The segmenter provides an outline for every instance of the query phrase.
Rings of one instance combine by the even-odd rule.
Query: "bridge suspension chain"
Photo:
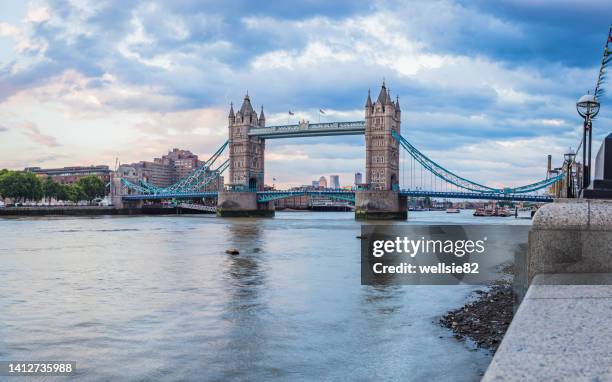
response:
[[[462,177],[454,173],[435,162],[422,153],[411,144],[403,137],[393,130],[392,135],[400,144],[421,166],[421,172],[425,170],[446,182],[459,188],[474,192],[481,193],[506,194],[516,194],[533,192],[548,187],[564,178],[564,174],[562,174],[530,184],[513,188],[504,188],[498,189],[486,186]],[[421,175],[421,188],[423,184],[423,176]]]

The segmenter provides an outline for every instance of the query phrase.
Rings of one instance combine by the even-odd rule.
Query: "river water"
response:
[[[368,381],[375,380],[429,381],[434,380],[477,381],[488,365],[491,355],[455,338],[436,322],[446,311],[462,305],[475,286],[395,286],[377,287],[360,285],[360,223],[353,221],[353,213],[277,212],[275,219],[223,219],[208,215],[175,216],[23,218],[0,219],[0,360],[76,360],[79,380],[202,381],[322,381],[329,380]],[[441,212],[411,212],[407,224],[470,223],[530,224],[529,220],[509,218],[477,218],[465,211],[458,215]],[[238,257],[224,253],[230,246],[241,249]]]

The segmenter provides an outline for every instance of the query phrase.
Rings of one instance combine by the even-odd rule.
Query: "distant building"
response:
[[[361,173],[360,172],[356,172],[358,173],[355,173],[355,179],[354,183],[355,185],[359,185],[363,183],[363,178]]]
[[[141,180],[158,187],[166,187],[175,183],[188,175],[204,163],[199,160],[197,155],[187,150],[183,150],[175,148],[160,158],[154,158],[153,161],[143,161],[135,163],[122,165],[118,170],[119,176],[138,181]],[[214,181],[207,185],[203,190],[220,190],[223,186],[224,178],[220,176]]]
[[[162,158],[170,161],[174,167],[175,172],[176,182],[186,176],[200,165],[200,162],[197,155],[194,154],[187,150],[180,150],[175,148]]]
[[[313,180],[312,183],[312,187],[314,188],[318,188],[319,186],[319,181],[317,180]]]
[[[340,188],[339,175],[330,175],[330,188],[334,189],[338,189]]]
[[[318,183],[320,188],[327,188],[327,181],[325,177],[323,176],[321,176]]]
[[[66,185],[70,185],[76,183],[81,178],[87,176],[94,175],[98,177],[106,184],[110,182],[112,172],[108,166],[104,165],[99,165],[95,166],[78,166],[58,168],[44,169],[37,167],[28,167],[24,169],[24,171],[33,173],[41,177],[51,177],[55,182]]]
[[[136,178],[159,187],[165,187],[173,183],[174,178],[175,179],[173,167],[168,163],[163,163],[160,158],[155,158],[154,161],[143,161],[136,163],[121,165],[118,171],[123,172],[126,167],[133,170]]]

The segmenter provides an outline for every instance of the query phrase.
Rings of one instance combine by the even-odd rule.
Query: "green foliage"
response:
[[[0,172],[0,195],[18,200],[40,200],[43,196],[43,188],[41,180],[33,173],[26,172],[8,171],[4,170]]]
[[[79,200],[88,200],[90,201],[98,197],[104,197],[105,193],[105,185],[103,181],[98,177],[94,175],[91,175],[80,178],[75,185],[78,189],[76,192],[81,192],[84,198]]]
[[[75,185],[62,185],[56,182],[50,177],[48,177],[41,181],[41,179],[33,173],[7,170],[0,170],[0,196],[5,197],[12,198],[18,201],[23,201],[27,200],[38,201],[44,198],[76,202],[84,200],[90,201],[98,197],[104,197],[105,191],[105,184],[96,176],[93,175],[80,178]]]
[[[60,199],[59,197],[61,185],[54,181],[52,177],[47,177],[42,183],[43,190],[43,194],[45,198],[51,199],[53,198],[58,200]]]
[[[87,200],[87,196],[83,190],[78,184],[73,184],[75,185],[65,185],[63,186],[65,195],[65,200],[68,200],[76,203],[83,200]]]

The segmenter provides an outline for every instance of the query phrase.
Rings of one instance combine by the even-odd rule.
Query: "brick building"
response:
[[[28,167],[24,169],[24,171],[33,173],[41,177],[45,178],[50,176],[55,182],[66,185],[71,185],[77,182],[80,178],[91,175],[97,176],[107,185],[110,181],[112,172],[108,166],[104,165],[99,165],[97,166],[77,166],[45,169],[38,167]]]

